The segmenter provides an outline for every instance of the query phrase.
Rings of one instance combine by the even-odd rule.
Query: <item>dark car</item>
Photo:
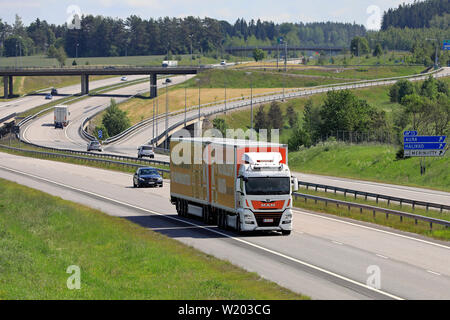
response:
[[[89,142],[89,143],[87,147],[87,151],[91,151],[94,150],[99,151],[101,152],[102,150],[101,145],[99,141],[93,141]]]
[[[173,81],[169,78],[166,78],[165,83],[170,83]]]
[[[161,176],[155,168],[149,167],[144,167],[146,168],[141,168],[137,169],[137,170],[133,177],[133,186],[138,188],[146,186],[161,187],[163,187],[163,180]]]
[[[54,96],[58,95],[58,93],[57,89],[53,88],[51,90],[51,95]]]

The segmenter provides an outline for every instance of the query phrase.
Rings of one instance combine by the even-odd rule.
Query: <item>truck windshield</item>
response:
[[[245,186],[246,194],[251,195],[275,195],[290,194],[290,177],[259,177],[257,178],[248,178],[248,181],[245,182]]]

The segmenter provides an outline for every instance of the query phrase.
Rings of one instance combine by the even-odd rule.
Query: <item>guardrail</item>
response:
[[[84,161],[89,161],[98,163],[119,165],[121,166],[134,168],[147,167],[143,165],[125,162],[111,160],[105,159],[100,159],[89,157],[85,157],[73,155],[69,155],[60,153],[55,153],[47,152],[32,150],[18,148],[2,145],[0,143],[0,148],[2,148],[31,154],[38,155],[45,157],[59,158],[68,159],[74,159]],[[162,175],[170,173],[170,170],[167,169],[155,168]],[[148,161],[144,160],[131,158],[131,159],[135,160]],[[90,155],[94,155],[95,154],[87,153]],[[106,157],[107,155],[101,155]]]
[[[330,90],[335,90],[363,88],[378,85],[381,83],[388,84],[393,81],[403,79],[410,78],[414,80],[419,78],[423,78],[427,76],[432,75],[443,70],[442,68],[428,73],[379,79],[373,80],[365,80],[336,84],[330,84],[307,88],[287,89],[284,91],[272,92],[253,95],[253,104],[259,104],[284,99],[311,95],[317,93],[322,93]],[[232,103],[230,102],[237,102],[245,98],[251,98],[249,97],[237,97],[226,101],[231,103],[231,104],[227,106],[226,110],[222,108],[208,114],[202,113],[201,116],[216,114],[250,105],[252,101],[245,100],[241,103]],[[143,121],[135,126],[137,127],[127,129],[127,132],[120,136],[117,140],[122,138],[136,129],[142,127],[151,122],[152,118]],[[151,143],[158,141],[167,134],[164,132],[151,140]],[[217,105],[225,101],[220,101],[199,105],[202,107]],[[182,122],[181,121],[173,125],[167,130],[172,131],[174,127],[178,127]],[[185,111],[198,110],[199,106],[192,106]],[[183,110],[170,113],[172,115],[186,112]],[[449,74],[444,74],[442,75],[436,75],[437,78],[446,76]],[[193,120],[191,116],[189,119]]]
[[[4,122],[14,117],[16,117],[17,113],[13,113],[1,119],[0,120],[0,125]]]
[[[294,199],[301,198],[305,199],[305,203],[309,199],[311,200],[324,202],[326,206],[330,203],[332,204],[336,204],[337,207],[341,206],[346,206],[349,210],[352,208],[359,208],[361,213],[365,210],[370,210],[375,217],[376,212],[386,213],[386,220],[391,215],[399,216],[402,223],[404,218],[415,219],[415,225],[419,221],[428,222],[431,230],[434,224],[445,226],[446,228],[450,227],[450,221],[443,220],[419,215],[412,214],[400,211],[383,208],[367,205],[332,199],[309,195],[296,192],[297,193],[293,193]],[[113,164],[126,167],[137,168],[143,167],[142,165],[105,159],[99,159],[65,154],[57,153],[45,152],[23,149],[1,145],[0,143],[0,148],[3,148],[20,152],[29,153],[45,157],[69,159],[74,159],[82,161],[93,162],[105,164]],[[155,168],[163,176],[170,173],[170,170],[166,169]]]
[[[330,190],[335,192],[343,192],[345,197],[348,193],[353,194],[355,199],[359,196],[364,196],[365,200],[372,198],[376,199],[376,204],[380,200],[386,200],[388,205],[392,202],[398,202],[401,206],[404,204],[411,204],[413,211],[416,206],[421,206],[425,207],[427,211],[431,208],[439,209],[441,213],[445,210],[450,210],[450,205],[439,204],[402,198],[379,194],[361,191],[338,187],[320,184],[312,183],[308,182],[298,181],[299,186],[305,186],[307,190],[312,186],[317,192],[319,188],[327,192]]]
[[[102,153],[96,153],[85,151],[75,150],[71,149],[57,148],[48,147],[35,144],[21,140],[25,144],[46,150],[61,152],[65,152],[71,154],[78,154],[87,156],[91,156],[101,158],[110,158],[114,159],[131,161],[144,163],[148,165],[150,164],[166,166],[170,166],[170,162],[151,159],[145,159],[119,155],[114,154]]]
[[[319,201],[324,202],[326,206],[330,203],[332,204],[336,204],[337,207],[342,206],[348,207],[349,212],[351,208],[356,208],[360,209],[360,214],[365,210],[372,211],[374,218],[377,212],[386,214],[386,220],[391,215],[399,216],[402,223],[404,218],[414,219],[417,226],[418,221],[428,222],[431,230],[433,228],[433,224],[442,225],[446,228],[450,227],[450,221],[443,220],[424,216],[408,213],[400,211],[383,208],[367,205],[355,203],[344,201],[321,197],[299,193],[293,193],[294,199],[303,198],[306,203],[308,199],[313,200],[317,203]]]

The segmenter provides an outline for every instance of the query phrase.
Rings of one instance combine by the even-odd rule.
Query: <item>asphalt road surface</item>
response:
[[[169,182],[165,181],[164,188],[132,189],[132,176],[128,174],[63,163],[17,156],[0,153],[0,177],[26,185],[69,200],[78,202],[103,211],[108,214],[123,217],[150,229],[157,231],[219,258],[225,259],[250,271],[256,272],[262,276],[294,291],[304,293],[316,299],[450,299],[450,247],[444,243],[381,227],[298,210],[294,214],[294,232],[289,236],[282,236],[275,233],[238,236],[233,232],[219,230],[213,226],[207,226],[197,220],[177,217],[174,206],[169,203]],[[367,285],[372,270],[379,270],[380,288],[376,290]]]

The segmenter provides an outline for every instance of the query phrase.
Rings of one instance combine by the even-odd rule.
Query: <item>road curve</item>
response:
[[[81,90],[81,84],[58,88],[58,95],[54,96],[52,100],[45,100],[45,94],[50,93],[50,89],[42,91],[37,95],[30,95],[22,97],[16,99],[12,99],[4,102],[0,102],[0,119],[1,119],[13,113],[18,113],[23,112],[43,104],[53,101],[61,99],[69,95],[78,94]],[[92,81],[88,84],[91,90],[99,88],[121,83],[120,77],[114,77],[100,80]],[[128,76],[128,81],[136,80],[144,77],[141,76]]]
[[[0,177],[26,185],[66,199],[82,203],[112,215],[126,218],[147,228],[155,230],[222,259],[226,259],[294,291],[303,293],[317,299],[450,299],[450,247],[446,244],[412,235],[370,225],[297,210],[294,214],[294,233],[287,237],[273,234],[238,236],[232,232],[227,232],[191,219],[179,218],[169,200],[168,180],[163,188],[132,189],[132,177],[128,174],[63,163],[17,156],[0,153]],[[380,270],[381,289],[375,290],[366,286],[371,265]]]

